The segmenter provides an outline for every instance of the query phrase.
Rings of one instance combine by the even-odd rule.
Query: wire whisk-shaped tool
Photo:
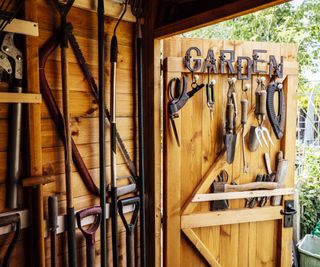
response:
[[[18,0],[1,0],[0,7],[0,32],[2,32],[5,28],[16,16],[18,12],[22,6],[24,1]]]

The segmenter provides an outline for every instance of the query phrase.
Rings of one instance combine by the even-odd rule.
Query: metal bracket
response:
[[[284,214],[284,228],[289,228],[293,227],[293,217],[297,212],[294,208],[294,200],[286,200],[284,203],[284,212],[282,209],[280,212],[283,216]]]
[[[23,61],[22,52],[16,48],[16,47],[14,43],[14,33],[7,33],[4,37],[1,47],[2,52],[6,54],[14,60],[15,64],[15,71],[14,78],[18,80],[22,80],[23,74]]]

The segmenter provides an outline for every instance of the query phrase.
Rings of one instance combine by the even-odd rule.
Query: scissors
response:
[[[183,75],[181,79],[175,77],[169,81],[168,87],[169,91],[169,101],[168,110],[169,116],[173,129],[176,141],[178,146],[180,147],[180,142],[179,137],[176,126],[174,120],[175,119],[179,117],[179,112],[191,97],[195,95],[198,91],[204,87],[204,84],[197,84],[194,80],[191,85],[192,89],[188,92],[187,91],[187,77]]]

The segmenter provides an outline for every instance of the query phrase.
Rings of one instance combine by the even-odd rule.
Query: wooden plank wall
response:
[[[206,93],[205,88],[194,96],[181,110],[179,119],[175,119],[180,138],[181,146],[177,146],[170,122],[167,116],[168,91],[167,84],[172,77],[181,77],[181,70],[185,69],[179,65],[188,48],[195,46],[201,50],[204,59],[209,48],[214,50],[216,60],[219,60],[220,50],[235,50],[235,56],[252,56],[253,49],[268,50],[267,54],[262,55],[261,59],[268,60],[269,55],[275,55],[278,62],[283,55],[285,62],[295,62],[297,49],[296,45],[267,43],[183,38],[173,37],[164,41],[164,58],[175,57],[181,58],[176,60],[177,66],[173,67],[165,64],[164,119],[164,204],[165,208],[164,215],[164,256],[165,266],[207,266],[208,264],[204,259],[195,249],[193,245],[180,230],[181,220],[181,214],[196,187],[218,157],[224,147],[223,140],[223,133],[225,117],[226,97],[228,89],[228,75],[210,74],[216,80],[214,118],[210,123],[210,114],[206,104]],[[223,267],[264,266],[280,266],[280,251],[277,246],[281,243],[281,221],[263,221],[192,229],[206,247]],[[249,165],[249,171],[246,175],[242,173],[243,163],[241,145],[241,138],[239,134],[237,141],[240,145],[236,152],[234,162],[226,168],[230,176],[234,177],[238,184],[253,182],[258,173],[266,173],[265,165],[263,159],[263,153],[269,152],[273,171],[275,169],[277,152],[284,147],[274,134],[267,118],[264,125],[268,129],[275,146],[263,147],[252,153],[246,148],[246,154]],[[296,94],[297,78],[295,69],[284,81],[284,89],[286,93],[290,90],[290,97],[295,98]],[[284,156],[290,160],[290,172],[287,177],[287,186],[293,186],[294,148],[286,148]],[[255,91],[257,86],[256,79],[257,75],[253,75],[251,80],[243,82],[251,84],[248,93],[249,111],[254,107]],[[194,213],[206,212],[210,210],[209,201],[196,205]],[[231,209],[244,208],[245,200],[229,200]],[[239,110],[240,109],[241,89],[241,82],[237,80],[236,87]],[[294,134],[295,125],[292,119],[286,129]],[[200,74],[200,82],[206,83],[208,76]],[[188,72],[188,90],[190,90],[191,76]],[[286,238],[290,240],[290,229],[286,233]],[[237,122],[237,127],[240,123],[240,113]],[[294,101],[290,104],[295,109]],[[292,250],[287,245],[288,253]],[[267,85],[269,78],[265,75]],[[196,241],[197,246],[201,241]],[[288,88],[288,80],[291,86]],[[288,262],[288,257],[287,259],[282,262]],[[224,163],[222,159],[220,166]],[[255,120],[254,125],[258,125]],[[293,113],[297,111],[292,109]]]
[[[71,92],[70,110],[72,119],[72,136],[97,186],[99,186],[99,159],[98,136],[98,106],[95,100],[70,48],[68,53],[69,67],[69,84]],[[132,56],[134,27],[133,23],[124,21],[120,25],[118,30],[119,56],[117,84],[117,126],[132,159],[136,160],[135,156],[136,146],[135,138],[136,124],[134,81],[132,76],[133,64]],[[41,103],[41,118],[43,174],[55,176],[56,181],[43,187],[44,193],[45,217],[47,213],[47,197],[54,194],[58,195],[59,203],[59,214],[65,213],[66,202],[64,176],[64,156],[62,144],[45,103]],[[72,7],[67,21],[72,22],[75,35],[97,83],[98,79],[97,18],[96,13]],[[7,124],[8,104],[0,104],[0,212],[5,212],[5,184],[7,160],[7,142],[8,128]],[[59,25],[59,17],[53,6],[47,0],[37,0],[38,18],[40,35],[38,39],[39,48],[49,38]],[[60,67],[60,53],[58,48],[48,60],[46,67],[46,75],[54,96],[62,111]],[[99,203],[99,199],[90,194],[86,188],[75,168],[73,166],[74,201],[76,211]],[[109,55],[110,42],[116,20],[107,16],[105,20],[106,38],[106,102],[109,109],[110,95],[110,72]],[[27,232],[24,230],[12,257],[12,266],[28,266],[27,258],[26,241]],[[85,266],[85,243],[81,233],[77,230],[78,254],[78,266]],[[125,266],[125,231],[119,218],[120,246],[119,254],[120,266]],[[64,235],[59,235],[57,248],[59,257],[59,264],[66,264],[66,240]],[[119,151],[118,156],[118,176],[130,174]],[[110,175],[110,135],[107,129],[107,177],[109,183]],[[111,227],[108,222],[108,259],[111,265],[112,258],[111,251]],[[100,234],[98,230],[96,238],[97,263],[100,263]],[[50,254],[49,239],[46,239],[46,265],[49,266]],[[1,249],[8,245],[4,237],[0,237]],[[27,208],[25,202],[21,193],[20,208]],[[6,86],[1,86],[0,91],[7,91]],[[121,180],[120,184],[125,184],[129,181]]]

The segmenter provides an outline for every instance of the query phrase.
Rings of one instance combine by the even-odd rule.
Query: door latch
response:
[[[282,209],[280,212],[283,216],[284,214],[284,228],[288,228],[293,227],[293,217],[297,212],[294,208],[294,201],[292,200],[286,200],[284,203],[284,212]]]

